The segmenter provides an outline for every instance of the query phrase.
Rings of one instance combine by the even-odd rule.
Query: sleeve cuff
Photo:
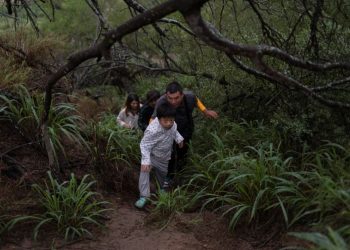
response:
[[[204,112],[206,109],[206,108],[202,102],[200,101],[198,97],[196,98],[197,102],[197,107],[198,107],[200,111]]]
[[[151,163],[150,159],[142,159],[141,164],[144,165],[151,165]]]

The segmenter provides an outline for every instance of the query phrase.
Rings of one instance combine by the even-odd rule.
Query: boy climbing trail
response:
[[[195,107],[196,107],[202,112],[205,117],[212,119],[217,119],[218,115],[216,111],[208,109],[203,104],[195,94],[190,91],[184,91],[181,85],[178,82],[174,81],[167,85],[166,89],[165,94],[160,97],[157,102],[155,111],[152,117],[155,117],[157,113],[157,106],[165,104],[163,103],[168,103],[171,107],[175,109],[176,113],[175,119],[179,133],[184,137],[184,145],[180,148],[176,145],[174,145],[175,151],[174,149],[171,158],[169,162],[168,173],[166,184],[171,187],[174,181],[175,174],[180,172],[186,164],[187,153],[194,129],[194,123],[192,115]]]
[[[153,168],[155,172],[157,180],[161,189],[164,189],[164,184],[168,171],[168,163],[171,157],[172,150],[174,139],[180,148],[182,148],[184,139],[177,130],[177,125],[175,121],[176,110],[168,103],[165,103],[157,107],[157,117],[148,125],[140,144],[142,158],[141,161],[141,167],[139,181],[140,198],[136,201],[135,206],[138,208],[143,208],[150,196],[150,172]]]

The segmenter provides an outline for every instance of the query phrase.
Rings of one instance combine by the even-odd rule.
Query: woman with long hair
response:
[[[138,119],[140,108],[140,104],[139,97],[135,94],[129,94],[126,99],[125,106],[119,113],[117,117],[117,123],[123,127],[127,128],[136,129],[138,128]]]

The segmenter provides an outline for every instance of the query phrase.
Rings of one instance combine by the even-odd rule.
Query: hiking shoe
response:
[[[164,181],[163,186],[164,189],[168,189],[171,188],[174,182],[173,178],[171,178],[167,176]]]
[[[142,197],[138,199],[135,203],[135,207],[139,208],[140,209],[144,208],[145,204],[146,206],[147,200],[145,197]]]
[[[168,189],[170,186],[168,181],[164,181],[163,185],[163,189]]]

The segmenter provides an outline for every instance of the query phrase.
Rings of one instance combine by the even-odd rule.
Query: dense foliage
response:
[[[160,22],[154,26],[150,25],[124,38],[122,44],[115,45],[112,50],[112,61],[86,62],[59,83],[49,118],[50,140],[58,158],[65,153],[65,143],[76,144],[88,152],[90,162],[103,182],[110,182],[114,188],[122,189],[127,171],[138,170],[140,133],[117,127],[114,114],[122,107],[127,91],[135,91],[141,98],[153,87],[163,92],[165,84],[175,79],[198,95],[208,107],[219,111],[221,117],[216,121],[205,120],[200,112],[195,113],[196,130],[187,167],[182,174],[185,184],[168,193],[159,193],[154,202],[154,213],[165,217],[195,209],[212,210],[228,218],[231,230],[238,224],[282,224],[289,233],[302,224],[307,232],[295,232],[290,235],[310,241],[320,249],[346,249],[350,241],[350,149],[349,137],[350,123],[347,109],[330,108],[310,98],[291,86],[283,86],[240,70],[223,54],[206,45],[178,26]],[[25,20],[27,13],[21,9],[16,25],[22,27],[15,32],[9,19],[0,20],[0,65],[0,115],[31,141],[37,141],[43,147],[39,130],[44,104],[42,78],[61,64],[64,57],[74,51],[94,44],[99,31],[104,28],[85,1],[55,1],[55,16],[49,19],[44,13],[49,13],[51,6],[32,6],[33,12],[37,13],[35,23],[40,35],[31,34],[31,28]],[[350,60],[350,46],[349,6],[343,1],[282,1],[211,1],[204,7],[203,16],[225,36],[239,43],[251,45],[266,44],[275,46],[303,59],[321,62]],[[50,176],[51,187],[34,186],[41,196],[41,201],[48,211],[41,216],[34,234],[39,232],[41,225],[54,221],[67,239],[88,233],[84,223],[100,224],[94,219],[103,211],[98,203],[94,203],[93,219],[82,214],[81,219],[70,225],[69,213],[57,215],[57,211],[71,211],[68,201],[76,198],[61,196],[60,210],[51,206],[51,192],[65,196],[72,187],[85,189],[93,185],[84,178],[79,185],[73,175],[69,183],[60,184]],[[348,72],[341,70],[322,72],[312,72],[269,58],[268,62],[291,77],[298,79],[310,88],[319,87],[326,97],[343,103],[350,99],[348,81],[334,87],[326,87],[341,77],[349,77]],[[99,7],[109,27],[115,27],[135,15],[134,10],[129,11],[124,1],[100,0]],[[11,225],[0,214],[0,234]],[[314,28],[317,6],[322,2],[318,26]],[[177,12],[168,17],[178,22],[183,22],[182,16]],[[147,9],[160,1],[139,1]],[[86,201],[94,193],[83,193]],[[55,40],[51,32],[60,35]],[[251,62],[242,59],[249,67]]]

